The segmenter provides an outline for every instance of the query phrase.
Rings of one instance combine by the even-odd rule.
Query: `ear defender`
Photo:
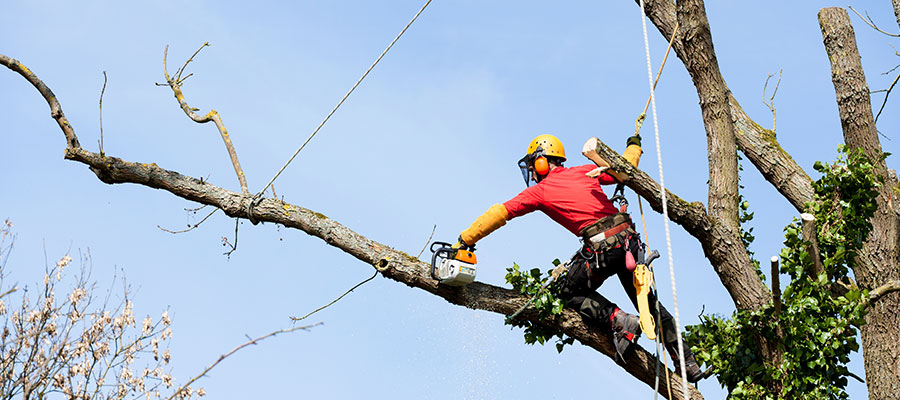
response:
[[[534,170],[538,175],[543,176],[549,173],[549,166],[546,157],[541,156],[534,160]]]

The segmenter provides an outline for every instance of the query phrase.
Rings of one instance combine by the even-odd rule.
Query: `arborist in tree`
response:
[[[583,244],[568,264],[568,272],[562,267],[553,271],[554,278],[565,272],[561,279],[561,296],[570,307],[578,311],[591,322],[612,331],[615,345],[620,357],[639,337],[641,330],[638,317],[625,312],[596,291],[607,278],[617,275],[628,296],[637,308],[636,290],[632,283],[632,274],[626,267],[626,250],[636,257],[642,243],[628,214],[619,211],[600,186],[618,183],[613,171],[604,171],[610,165],[596,153],[597,138],[591,138],[585,145],[583,153],[597,163],[568,168],[563,166],[566,156],[561,141],[554,136],[545,133],[530,141],[526,154],[519,162],[527,188],[506,203],[493,205],[461,234],[454,248],[471,248],[479,240],[505,224],[507,220],[539,210],[580,238]],[[673,318],[665,308],[660,305],[660,316],[666,348],[678,366],[677,335]],[[690,382],[701,380],[701,371],[688,346],[683,345],[687,377]],[[623,157],[636,167],[641,154],[640,136],[629,137]],[[651,305],[658,300],[650,293]]]

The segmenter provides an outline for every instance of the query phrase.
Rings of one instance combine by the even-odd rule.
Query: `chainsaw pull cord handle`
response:
[[[436,280],[440,280],[435,274],[436,264],[438,256],[445,253],[447,258],[452,258],[457,250],[452,248],[450,243],[445,242],[435,241],[431,246],[432,255],[431,266],[431,277]],[[442,247],[435,249],[435,245],[439,245]]]

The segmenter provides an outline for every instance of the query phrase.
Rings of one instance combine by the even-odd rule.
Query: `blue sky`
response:
[[[648,94],[639,9],[631,2],[495,2],[435,0],[274,185],[286,201],[318,211],[375,240],[417,255],[436,224],[435,239],[450,241],[489,205],[507,200],[524,188],[516,163],[532,136],[555,133],[569,150],[570,166],[584,162],[577,150],[592,135],[622,149]],[[421,1],[387,2],[334,1],[316,2],[79,2],[27,1],[4,4],[0,52],[26,64],[54,90],[85,148],[96,150],[99,133],[97,102],[105,70],[109,77],[103,112],[105,152],[132,161],[149,162],[235,190],[240,189],[215,127],[190,122],[161,82],[163,48],[168,45],[171,70],[207,41],[211,43],[190,66],[184,93],[192,107],[218,109],[232,137],[252,191],[260,189],[421,6]],[[92,275],[104,288],[115,272],[125,276],[134,289],[136,315],[157,315],[167,307],[174,321],[173,372],[182,383],[246,338],[291,325],[287,317],[305,315],[372,274],[370,267],[306,234],[273,226],[241,223],[238,252],[224,258],[221,237],[233,237],[234,222],[219,213],[194,232],[174,236],[156,227],[179,229],[199,218],[182,210],[196,206],[163,192],[136,185],[106,186],[82,165],[63,160],[64,140],[38,93],[18,75],[0,70],[0,170],[5,171],[0,198],[0,217],[14,221],[17,244],[9,263],[10,281],[38,282],[42,277],[44,250],[52,261],[67,253],[90,252]],[[653,395],[604,356],[577,344],[557,356],[555,348],[524,345],[521,332],[503,325],[503,316],[455,307],[438,298],[379,277],[309,320],[324,325],[243,350],[215,369],[201,384],[215,398],[281,397],[372,398],[570,398],[615,393],[631,398]],[[771,115],[760,99],[767,74],[784,70],[776,101],[778,140],[808,172],[815,160],[833,160],[841,134],[828,63],[816,18],[817,9],[844,3],[762,1],[707,3],[718,60],[729,87],[755,121],[771,128]],[[671,56],[657,93],[666,186],[687,200],[706,201],[706,142],[696,94],[680,61]],[[546,269],[554,258],[568,257],[578,246],[573,236],[540,214],[514,220],[479,244],[479,280],[500,286],[511,263]],[[734,307],[696,242],[676,226],[672,226],[681,322],[696,323],[700,311],[730,314]],[[754,251],[763,260],[779,252],[783,228],[797,213],[746,163],[745,194],[756,214]],[[852,17],[871,89],[887,88],[891,78],[879,75],[900,62],[888,39]],[[895,100],[878,121],[886,151],[897,153]],[[885,30],[898,30],[888,1],[859,3]],[[664,249],[661,215],[647,211],[650,247]],[[614,279],[600,290],[628,310],[632,308]],[[666,41],[650,26],[654,71],[662,57]],[[657,278],[665,304],[672,304],[667,268],[659,268]],[[655,150],[648,145],[641,166],[657,177]],[[699,384],[707,398],[724,397],[714,379]],[[865,386],[851,382],[852,398],[865,398]],[[862,376],[864,367],[857,356],[850,369]],[[651,139],[651,124],[642,133]]]

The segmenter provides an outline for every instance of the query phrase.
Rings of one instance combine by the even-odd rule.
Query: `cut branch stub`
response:
[[[802,227],[801,232],[803,240],[809,243],[808,250],[807,250],[810,255],[812,263],[812,267],[809,272],[812,278],[816,279],[820,274],[824,273],[824,268],[819,251],[816,232],[815,222],[815,218],[812,214],[806,213],[801,214]]]
[[[224,142],[239,181],[243,193],[249,193],[244,172],[241,167],[235,150],[226,128],[220,116],[216,110],[212,109],[204,116],[196,114],[186,101],[180,85],[183,81],[181,75],[186,67],[200,51],[204,47],[208,46],[208,41],[191,56],[179,70],[175,77],[170,77],[167,68],[167,45],[164,57],[164,72],[167,84],[172,90],[181,108],[189,118],[198,123],[214,122]]]

